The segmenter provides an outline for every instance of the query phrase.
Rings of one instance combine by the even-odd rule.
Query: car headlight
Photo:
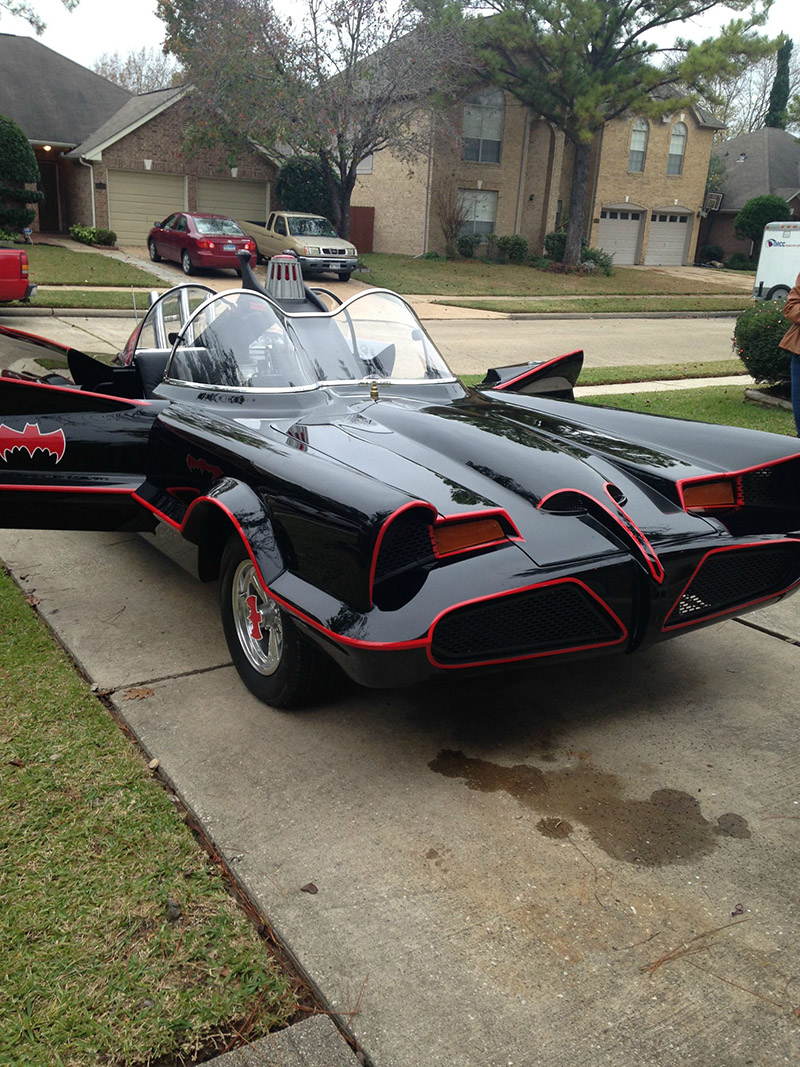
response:
[[[355,256],[356,254],[356,248],[353,246],[348,246],[346,250],[346,254],[349,256]]]
[[[320,248],[316,246],[305,246],[305,254],[308,255],[316,256],[320,255]]]

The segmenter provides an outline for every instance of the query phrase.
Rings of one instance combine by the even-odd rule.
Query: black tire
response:
[[[150,258],[153,262],[161,262],[161,257],[157,250],[154,240],[150,239],[148,243],[149,252]]]
[[[768,292],[767,299],[770,300],[780,300],[785,301],[789,293],[789,287],[785,285],[779,285],[774,287]]]
[[[240,536],[234,533],[229,540],[222,557],[220,587],[220,609],[224,633],[234,665],[247,688],[260,700],[276,708],[292,708],[307,704],[333,687],[336,671],[332,662],[297,629],[290,615],[283,610],[262,587],[252,560]]]
[[[184,273],[188,276],[194,275],[196,273],[196,269],[192,263],[189,254],[187,250],[183,250],[181,257],[181,265]]]
[[[338,277],[339,281],[344,282],[349,281],[350,277],[350,272],[338,272]]]

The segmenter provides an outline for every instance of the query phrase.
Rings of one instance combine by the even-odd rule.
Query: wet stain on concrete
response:
[[[595,843],[612,858],[644,866],[657,866],[686,861],[712,853],[722,837],[749,838],[750,832],[746,819],[732,813],[720,816],[715,825],[704,818],[698,800],[687,792],[671,789],[656,790],[646,799],[632,799],[624,795],[624,783],[614,775],[594,768],[588,760],[556,769],[542,769],[525,764],[504,766],[451,750],[442,750],[429,765],[432,770],[448,778],[462,779],[469,789],[485,793],[505,792],[524,806],[542,814],[536,829],[549,838],[566,838],[572,831],[571,820],[586,827]]]

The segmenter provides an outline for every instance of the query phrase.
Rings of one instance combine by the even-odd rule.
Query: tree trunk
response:
[[[575,149],[566,242],[563,263],[569,266],[580,265],[587,193],[589,180],[589,167],[592,143],[576,142]]]

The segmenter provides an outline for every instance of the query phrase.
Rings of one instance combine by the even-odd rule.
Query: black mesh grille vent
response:
[[[392,522],[385,534],[381,544],[376,569],[375,580],[379,581],[404,569],[433,559],[434,555],[429,523],[412,514],[401,516]]]
[[[749,506],[766,507],[777,507],[784,506],[789,502],[784,498],[788,487],[785,471],[777,467],[768,467],[746,472],[741,477],[741,481],[744,499],[744,503]]]
[[[794,553],[779,547],[772,547],[767,549],[741,550],[718,553],[708,558],[683,594],[667,620],[666,626],[672,626],[736,607],[780,591],[789,586],[796,576],[797,567]]]
[[[561,583],[550,586],[484,601],[455,610],[443,617],[434,630],[432,642],[432,655],[439,663],[462,663],[500,659],[568,648],[610,643],[622,636],[619,626],[587,592],[573,583]]]
[[[574,514],[579,513],[585,513],[587,509],[587,499],[580,494],[575,492],[566,491],[555,494],[548,498],[540,505],[540,509],[545,512]]]

